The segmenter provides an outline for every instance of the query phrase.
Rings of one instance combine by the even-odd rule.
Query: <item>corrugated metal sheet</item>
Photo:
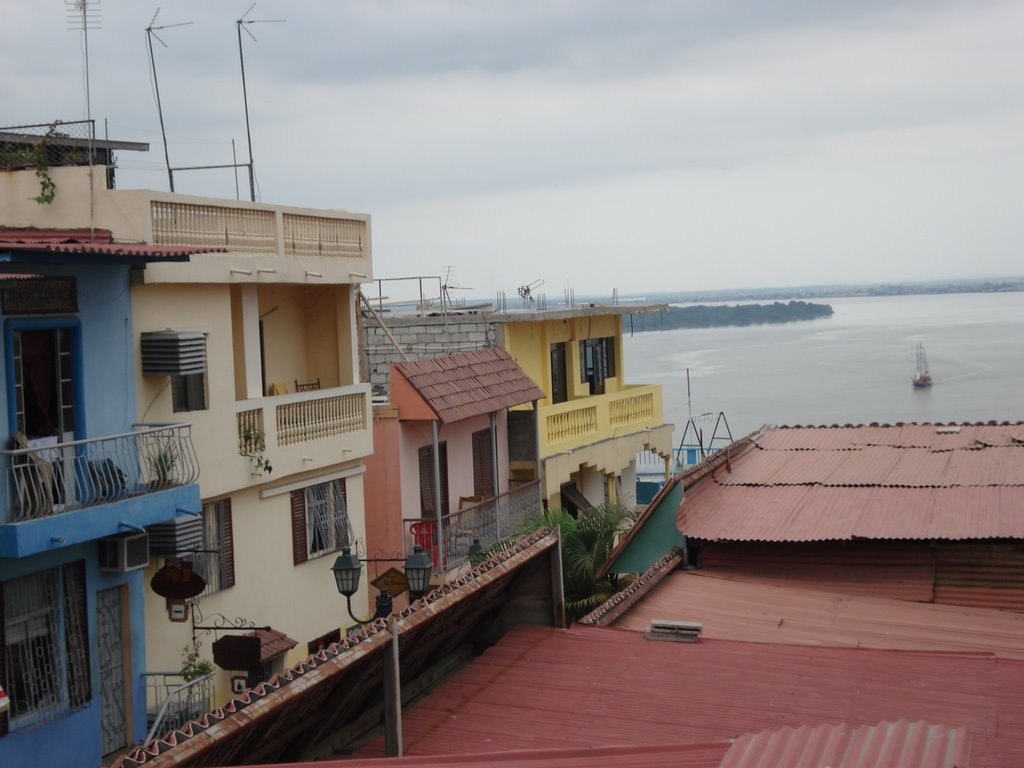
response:
[[[701,570],[717,575],[731,576],[748,581],[846,593],[924,602],[930,602],[934,599],[935,554],[928,542],[910,541],[851,541],[847,542],[783,542],[767,546],[759,542],[705,542],[700,549]]]
[[[656,746],[601,747],[569,749],[524,750],[466,755],[434,755],[384,759],[380,758],[352,759],[295,764],[289,764],[289,768],[389,768],[403,766],[417,766],[421,768],[444,768],[455,764],[463,768],[486,768],[493,765],[500,765],[509,768],[538,768],[543,765],[558,768],[645,768],[657,764],[669,765],[675,768],[718,768],[732,745],[732,741],[721,741],[708,744],[692,744]],[[252,768],[282,768],[279,766],[255,766]]]
[[[1024,439],[1024,422],[991,422],[983,424],[918,424],[838,426],[826,427],[783,427],[768,429],[757,441],[760,446],[768,450],[797,450],[830,451],[856,449],[871,445],[901,447],[921,447],[936,450],[951,450],[977,447],[981,445],[1019,445]]]
[[[399,363],[394,366],[445,424],[545,398],[545,394],[518,365],[505,350],[497,347],[439,357]]]
[[[711,540],[768,541],[806,541],[847,540],[855,538],[884,539],[939,539],[1024,538],[1024,487],[912,488],[793,486],[724,486],[714,482],[705,481],[684,498],[677,521],[678,528],[690,538]]]
[[[703,637],[758,642],[892,649],[989,652],[1004,658],[1024,660],[1024,615],[998,610],[911,602],[749,582],[700,571],[674,571],[616,621],[614,626],[642,632],[654,619],[697,621],[704,624]]]
[[[828,486],[872,486],[917,488],[936,487],[1024,485],[1024,446],[1004,446],[943,451],[935,451],[928,448],[903,448],[884,446],[867,446],[859,449],[832,451],[791,451],[753,450],[732,464],[732,472],[719,471],[715,473],[715,480],[724,485],[747,485],[778,486],[816,484]]]
[[[703,639],[695,644],[646,641],[640,633],[612,628],[575,626],[571,631],[519,627],[404,714],[405,754],[438,754],[557,747],[571,749],[602,743],[629,745],[718,741],[754,731],[845,722],[854,727],[904,719],[964,728],[971,734],[973,768],[1018,767],[1024,764],[1024,663],[982,654],[899,651],[765,644]],[[380,739],[369,743],[360,756],[382,753]]]
[[[746,735],[738,739],[721,764],[721,768],[888,768],[965,768],[969,765],[970,741],[965,729],[917,722],[901,721],[854,728],[845,725],[792,728],[760,734]]]
[[[992,542],[964,542],[957,545],[943,544],[936,545],[935,602],[958,605],[994,607],[1024,612],[1024,542],[996,541]]]

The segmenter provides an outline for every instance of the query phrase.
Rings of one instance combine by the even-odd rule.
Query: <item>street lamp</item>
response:
[[[374,615],[366,619],[361,619],[352,612],[351,598],[358,590],[363,562],[399,562],[391,559],[374,559],[362,560],[351,552],[351,547],[343,547],[341,555],[337,557],[332,567],[339,593],[345,596],[349,614],[353,620],[360,624],[365,624],[390,615],[393,607],[392,598],[387,588],[382,586],[376,600]],[[404,570],[410,593],[415,597],[419,597],[428,591],[433,562],[420,545],[415,545],[413,551],[404,559]]]

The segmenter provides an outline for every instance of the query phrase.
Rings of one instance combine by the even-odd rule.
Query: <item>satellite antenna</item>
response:
[[[167,139],[157,76],[152,42],[154,38],[163,46],[167,47],[166,43],[156,34],[157,31],[169,28],[189,25],[193,22],[186,22],[156,26],[154,24],[160,11],[158,7],[149,25],[146,29],[147,43],[155,93],[164,148],[165,159],[169,180],[170,192],[175,192],[173,173],[170,165]]]
[[[545,280],[539,279],[526,284],[519,286],[518,289],[519,296],[523,299],[524,306],[533,304],[534,300],[531,292],[536,288],[544,284]]]
[[[258,42],[256,37],[247,26],[258,23],[284,23],[286,19],[250,19],[246,18],[256,5],[255,1],[244,14],[235,22],[237,31],[243,93],[247,139],[249,158],[248,165],[251,201],[256,202],[255,181],[251,136],[244,63],[244,57],[241,33],[244,27],[246,33],[252,38],[254,42]]]
[[[88,34],[89,28],[100,29],[99,0],[65,0],[69,29],[73,31],[82,31],[84,44],[83,51],[85,78],[86,115],[87,120],[91,122],[91,104],[89,62]]]

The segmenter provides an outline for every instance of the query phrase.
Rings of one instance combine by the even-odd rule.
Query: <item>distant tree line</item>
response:
[[[655,315],[638,316],[632,319],[632,330],[637,331],[664,330],[686,328],[704,328],[728,326],[745,326],[761,324],[776,324],[831,316],[835,312],[830,305],[793,300],[788,302],[774,302],[770,304],[750,304],[729,306],[719,305],[700,305],[684,307],[669,307],[667,311]]]

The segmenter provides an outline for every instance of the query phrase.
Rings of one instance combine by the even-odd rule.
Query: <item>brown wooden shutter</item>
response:
[[[306,514],[305,493],[304,489],[291,491],[291,516],[293,543],[293,561],[295,565],[307,562],[308,556],[306,526]]]
[[[66,667],[67,682],[70,707],[75,708],[85,705],[91,698],[91,677],[89,663],[89,642],[85,566],[84,559],[67,564],[63,567]]]
[[[439,443],[439,454],[440,458],[439,462],[441,489],[441,497],[442,515],[446,515],[450,513],[451,507],[449,501],[447,446],[446,442]]]
[[[433,482],[434,475],[433,462],[433,450],[431,445],[419,448],[419,470],[421,505],[421,512],[423,517],[432,517],[435,513]]]
[[[10,692],[6,676],[6,669],[4,656],[6,645],[4,630],[5,630],[4,595],[4,583],[0,580],[0,687],[3,687],[5,691],[10,697]],[[5,736],[8,732],[8,710],[0,714],[0,736]]]
[[[495,493],[493,486],[493,453],[490,429],[474,432],[472,436],[472,451],[474,486],[474,495],[479,496],[485,499],[493,497]]]
[[[235,569],[233,543],[233,529],[231,499],[227,498],[221,502],[221,520],[220,543],[221,555],[220,559],[221,573],[221,588],[229,588],[235,586]]]

